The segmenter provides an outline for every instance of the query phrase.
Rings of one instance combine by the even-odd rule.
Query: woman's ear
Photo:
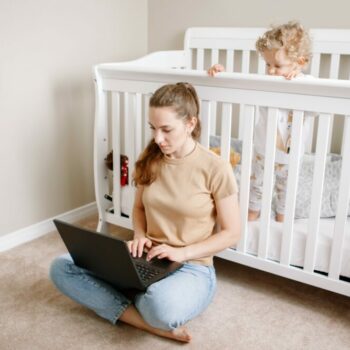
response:
[[[197,118],[195,117],[191,117],[188,122],[188,127],[190,130],[192,132],[196,126],[197,122]]]

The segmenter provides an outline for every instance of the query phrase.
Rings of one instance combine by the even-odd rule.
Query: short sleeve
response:
[[[210,184],[210,188],[212,195],[215,200],[219,200],[229,196],[233,194],[238,193],[238,188],[231,164],[227,161],[220,159],[220,162],[218,162],[217,166],[213,169]]]

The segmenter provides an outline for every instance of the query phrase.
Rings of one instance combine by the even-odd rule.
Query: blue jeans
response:
[[[216,285],[215,267],[185,263],[183,267],[161,280],[149,286],[145,292],[140,292],[136,295],[134,303],[145,322],[153,327],[165,330],[175,329],[200,314],[211,302],[215,293]],[[124,311],[133,301],[114,287],[96,277],[92,272],[75,265],[68,253],[55,259],[51,264],[50,273],[51,280],[61,292],[80,304],[92,310],[97,314],[115,324]]]

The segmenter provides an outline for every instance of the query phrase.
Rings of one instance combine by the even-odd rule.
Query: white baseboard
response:
[[[57,216],[43,221],[38,223],[13,232],[0,237],[0,252],[5,251],[22,244],[33,240],[55,230],[55,226],[53,223],[53,219],[59,219],[71,223],[84,219],[84,218],[94,214],[97,212],[96,202],[88,204]]]

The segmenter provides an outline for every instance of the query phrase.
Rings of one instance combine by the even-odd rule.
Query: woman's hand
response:
[[[173,247],[166,244],[162,244],[155,246],[150,249],[147,255],[147,259],[148,261],[156,257],[160,259],[166,258],[172,261],[181,262],[185,261],[186,260],[185,247]]]
[[[140,237],[142,238],[135,238],[131,241],[128,241],[127,244],[130,252],[134,258],[137,257],[141,257],[144,251],[148,251],[151,249],[152,245],[152,241],[149,239],[145,237]]]
[[[216,73],[223,72],[225,71],[225,67],[223,65],[219,64],[214,64],[213,66],[209,68],[207,72],[209,76],[215,76]]]

